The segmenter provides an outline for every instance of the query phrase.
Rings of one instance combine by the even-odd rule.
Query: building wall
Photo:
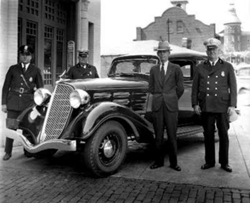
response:
[[[100,71],[101,64],[100,51],[100,47],[101,41],[100,43],[101,37],[101,13],[101,1],[99,0],[90,0],[88,11],[88,18],[90,27],[89,36],[89,44],[91,53],[90,57],[90,61],[97,69],[99,73]]]
[[[137,41],[144,40],[168,40],[172,44],[179,46],[182,46],[182,42],[183,38],[188,38],[191,42],[191,49],[199,51],[204,51],[204,47],[203,43],[206,39],[211,37],[215,37],[215,24],[207,25],[198,20],[196,20],[194,15],[188,15],[182,8],[178,7],[171,7],[164,12],[161,17],[156,17],[154,22],[150,23],[147,27],[143,28],[137,28]],[[177,28],[177,24],[181,22],[183,26],[181,31]]]
[[[247,35],[247,33],[241,36],[241,50],[244,51],[250,51],[250,33],[249,31]]]
[[[10,66],[17,63],[18,35],[18,0],[0,0],[0,27],[1,31],[0,40],[1,45],[0,54],[0,80],[3,82],[0,82],[0,97],[2,97],[2,89],[5,76]],[[87,13],[87,23],[88,21],[87,31],[88,35],[80,38],[80,42],[87,41],[91,51],[91,62],[96,66],[99,71],[100,67],[100,26],[100,0],[89,0],[88,8]],[[78,3],[87,2],[82,0],[77,1],[65,0],[71,3],[75,2],[75,6],[67,8],[69,12],[68,21],[69,27],[65,28],[68,29],[67,36],[67,41],[72,40],[78,42],[76,38],[76,33],[82,31],[77,27],[78,25],[76,22],[80,13],[76,13]],[[0,115],[0,147],[4,145],[5,135],[4,131],[5,127],[5,121],[6,115],[1,110]],[[39,52],[38,56],[38,66],[42,69],[43,65],[43,61],[41,55],[43,55],[43,48],[44,39],[39,37],[45,35],[42,30],[38,37],[39,41],[38,43],[41,46],[37,48]],[[66,45],[63,56],[67,55]],[[52,43],[56,43],[55,41]]]
[[[17,19],[18,1],[16,0],[7,0],[9,1],[4,0],[0,0],[0,13],[1,11],[0,20],[0,27],[1,31],[0,38],[1,47],[0,52],[0,91],[2,91],[3,83],[4,79],[9,67],[13,64],[17,63]],[[4,146],[3,145],[5,138],[5,132],[4,134],[5,126],[5,122],[6,114],[1,111],[0,114],[0,146]],[[0,94],[2,98],[2,93],[0,93]]]

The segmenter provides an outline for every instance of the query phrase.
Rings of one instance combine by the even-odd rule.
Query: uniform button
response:
[[[218,82],[215,82],[215,84],[218,84]]]
[[[219,88],[215,87],[215,91],[216,90]]]
[[[209,96],[209,94],[206,95]]]
[[[210,78],[210,76],[207,77]]]
[[[209,82],[206,83],[209,84]]]
[[[217,96],[217,94],[214,95]]]
[[[216,77],[217,78],[218,78],[217,74]]]
[[[209,88],[206,89],[209,90]]]

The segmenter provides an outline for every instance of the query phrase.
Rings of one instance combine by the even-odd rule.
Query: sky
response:
[[[101,47],[102,51],[109,46],[111,47],[125,44],[126,42],[130,42],[136,39],[136,28],[139,27],[144,28],[154,21],[155,17],[161,17],[164,11],[173,6],[172,5],[169,0],[101,0]],[[195,15],[196,20],[199,20],[206,24],[216,24],[216,33],[217,33],[223,30],[223,25],[226,20],[226,14],[229,8],[229,4],[233,2],[235,5],[236,12],[238,17],[241,21],[242,30],[250,31],[250,0],[189,0],[186,9],[187,14],[191,15]]]

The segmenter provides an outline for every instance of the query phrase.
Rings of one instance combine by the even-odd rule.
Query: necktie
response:
[[[161,67],[161,76],[163,82],[165,76],[164,63],[163,63]]]
[[[27,71],[26,70],[26,66],[27,65],[23,64],[23,72]]]
[[[212,62],[212,66],[215,66],[215,62]]]

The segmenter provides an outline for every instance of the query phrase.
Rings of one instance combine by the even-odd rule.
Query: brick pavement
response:
[[[29,159],[23,156],[23,152],[22,147],[15,147],[12,158],[7,162],[0,160],[0,203],[76,203],[84,202],[113,203],[126,202],[137,203],[148,202],[205,203],[250,203],[250,152],[249,121],[250,110],[249,106],[243,109],[241,118],[235,122],[230,130],[230,163],[234,169],[233,173],[228,173],[220,170],[218,165],[212,169],[204,171],[200,170],[200,166],[204,161],[204,150],[201,137],[192,137],[181,141],[184,145],[178,151],[178,158],[181,164],[183,170],[179,173],[172,170],[167,166],[168,160],[166,156],[166,166],[153,171],[148,168],[152,162],[152,158],[149,151],[143,147],[132,149],[132,153],[128,154],[128,158],[120,170],[112,176],[98,179],[92,178],[80,164],[78,155],[73,153],[56,155],[52,160],[45,160]],[[0,149],[0,159],[3,155],[3,149]]]
[[[122,203],[171,202],[183,202],[192,203],[196,202],[217,203],[250,203],[250,190],[245,189],[227,188],[209,187],[200,185],[184,184],[178,184],[169,182],[161,181],[144,180],[123,178],[122,177],[92,178],[80,173],[68,173],[58,171],[54,172],[41,170],[16,170],[12,167],[7,170],[0,169],[0,202],[3,203],[77,203],[85,202],[92,203]]]

